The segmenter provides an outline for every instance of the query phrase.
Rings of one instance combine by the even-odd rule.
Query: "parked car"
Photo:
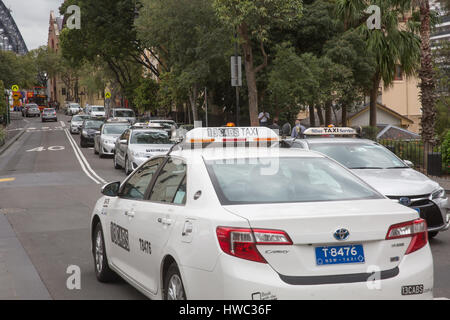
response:
[[[125,120],[133,124],[136,122],[136,116],[134,111],[130,109],[124,108],[114,108],[109,111],[108,118],[111,119]]]
[[[169,139],[167,132],[165,130],[145,128],[129,128],[115,141],[114,162],[114,167],[117,169],[124,168],[127,175],[137,168],[141,164],[153,156],[164,154],[169,151],[173,144]]]
[[[105,108],[102,106],[90,106],[89,105],[87,114],[91,116],[92,117],[105,117]]]
[[[97,132],[94,138],[94,153],[99,155],[100,159],[101,158],[106,155],[114,155],[115,144],[116,140],[124,131],[130,127],[130,123],[126,121],[124,122],[107,122],[102,125],[98,134]]]
[[[413,164],[409,161],[401,159],[382,145],[374,141],[366,139],[338,137],[339,133],[320,137],[322,128],[309,128],[304,132],[306,139],[288,139],[286,143],[292,148],[302,148],[320,152],[339,162],[348,168],[361,178],[387,197],[406,206],[415,209],[422,218],[426,220],[428,228],[428,233],[431,238],[437,235],[441,231],[449,230],[450,224],[450,212],[447,206],[447,197],[444,189],[436,182],[412,168]],[[349,130],[348,134],[352,134]]]
[[[81,129],[80,142],[80,147],[85,148],[90,146],[94,147],[94,140],[96,132],[99,132],[101,125],[105,122],[101,120],[93,119],[89,118],[89,119],[84,120]]]
[[[81,106],[77,103],[70,103],[67,110],[67,115],[74,115],[80,113],[82,110]]]
[[[76,114],[78,115],[74,115],[69,121],[70,125],[70,129],[69,129],[71,134],[80,133],[84,120],[89,119],[90,117],[90,116],[82,114]]]

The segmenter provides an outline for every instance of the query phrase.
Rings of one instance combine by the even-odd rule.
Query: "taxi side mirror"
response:
[[[111,197],[117,197],[119,192],[120,184],[120,182],[113,182],[107,184],[102,187],[101,192],[104,195]]]
[[[408,160],[403,160],[406,165],[411,168],[415,167],[414,166],[413,162],[412,162]]]

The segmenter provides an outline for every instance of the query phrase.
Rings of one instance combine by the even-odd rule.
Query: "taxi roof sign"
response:
[[[357,131],[355,129],[348,127],[312,127],[305,130],[304,133],[305,136],[312,136],[316,135],[320,136],[325,135],[357,135]]]
[[[186,133],[185,139],[185,143],[210,143],[215,142],[224,143],[231,142],[235,143],[240,142],[254,142],[258,143],[263,142],[272,142],[279,141],[278,135],[272,130],[266,127],[208,127],[206,128],[196,128]]]

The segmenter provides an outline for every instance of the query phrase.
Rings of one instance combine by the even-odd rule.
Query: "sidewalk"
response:
[[[29,122],[26,118],[23,118],[20,112],[11,112],[11,121],[10,125],[6,128],[6,138],[3,145],[0,145],[0,154],[9,147],[10,144],[19,138],[21,134],[25,131],[25,129]]]
[[[20,242],[17,238],[15,233],[3,212],[4,209],[0,209],[0,300],[49,300],[51,297],[46,287],[43,283],[38,273]]]

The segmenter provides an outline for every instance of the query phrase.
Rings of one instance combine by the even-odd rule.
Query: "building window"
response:
[[[398,80],[397,81],[403,80],[403,71],[401,67],[402,66],[396,65],[395,69],[395,73],[394,80]]]

